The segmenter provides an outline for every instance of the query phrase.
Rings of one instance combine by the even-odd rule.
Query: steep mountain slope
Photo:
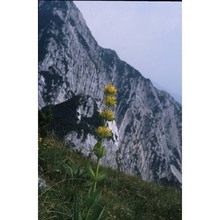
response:
[[[145,79],[138,71],[125,62],[120,60],[115,51],[109,49],[105,49],[99,46],[93,37],[84,20],[81,13],[71,1],[62,2],[58,1],[41,1],[39,4],[39,107],[42,108],[51,103],[55,105],[53,109],[54,118],[59,121],[59,128],[64,128],[62,131],[58,129],[60,134],[65,138],[66,142],[76,150],[80,151],[86,155],[92,154],[91,150],[96,140],[94,134],[93,129],[97,124],[96,120],[98,112],[102,107],[103,89],[105,85],[111,82],[118,88],[118,94],[117,98],[118,104],[115,110],[116,122],[109,123],[114,132],[113,138],[106,142],[107,154],[103,161],[103,164],[119,169],[127,173],[140,176],[145,180],[173,184],[181,186],[181,133],[182,107],[168,93],[159,90],[154,87],[149,79]],[[72,120],[72,126],[65,127]],[[61,118],[60,114],[61,112],[66,112]]]

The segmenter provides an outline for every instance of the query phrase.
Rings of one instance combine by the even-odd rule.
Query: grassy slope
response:
[[[87,164],[96,165],[88,158],[86,158],[79,154],[71,151],[65,147],[62,143],[53,138],[49,138],[39,144],[39,168],[40,166],[39,176],[46,181],[47,185],[43,188],[39,188],[39,219],[44,220],[55,219],[59,220],[66,219],[73,219],[73,211],[75,196],[78,195],[80,199],[80,205],[82,212],[86,212],[85,201],[88,194],[88,190],[91,184],[91,181],[86,171]],[[101,208],[105,206],[105,210],[102,219],[110,220],[113,219],[121,219],[128,220],[132,219],[145,220],[181,220],[181,191],[174,188],[161,186],[157,184],[149,183],[141,180],[135,177],[130,176],[117,171],[101,167],[109,172],[107,178],[98,183],[98,188],[102,190],[102,196],[100,201],[96,208]]]

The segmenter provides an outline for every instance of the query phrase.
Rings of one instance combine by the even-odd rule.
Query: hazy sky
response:
[[[94,1],[90,2],[86,1],[76,1],[75,3],[83,15],[90,30],[100,46],[112,49],[116,51],[120,58],[138,70],[144,77],[149,78],[156,83],[169,92],[181,96],[182,92],[182,5],[179,1],[174,3],[168,2],[121,2],[114,1],[110,2],[98,1]]]

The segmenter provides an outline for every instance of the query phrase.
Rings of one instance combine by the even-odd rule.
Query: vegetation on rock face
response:
[[[38,134],[40,138],[45,138],[48,134],[48,129],[50,122],[52,119],[51,106],[48,106],[47,110],[44,113],[40,110],[38,110]]]

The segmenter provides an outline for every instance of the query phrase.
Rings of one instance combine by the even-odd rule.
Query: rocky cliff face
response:
[[[72,1],[40,1],[39,6],[39,107],[43,108],[49,103],[54,104],[53,113],[60,132],[70,146],[86,155],[93,156],[91,150],[96,141],[94,134],[94,129],[98,124],[98,112],[102,107],[103,89],[106,84],[112,83],[118,88],[117,105],[115,109],[116,121],[109,124],[114,132],[114,137],[106,142],[107,154],[103,161],[104,164],[133,175],[138,175],[145,180],[181,186],[181,135],[182,107],[169,94],[154,87],[149,79],[145,79],[138,71],[119,58],[114,50],[101,48],[93,37],[80,12]]]

